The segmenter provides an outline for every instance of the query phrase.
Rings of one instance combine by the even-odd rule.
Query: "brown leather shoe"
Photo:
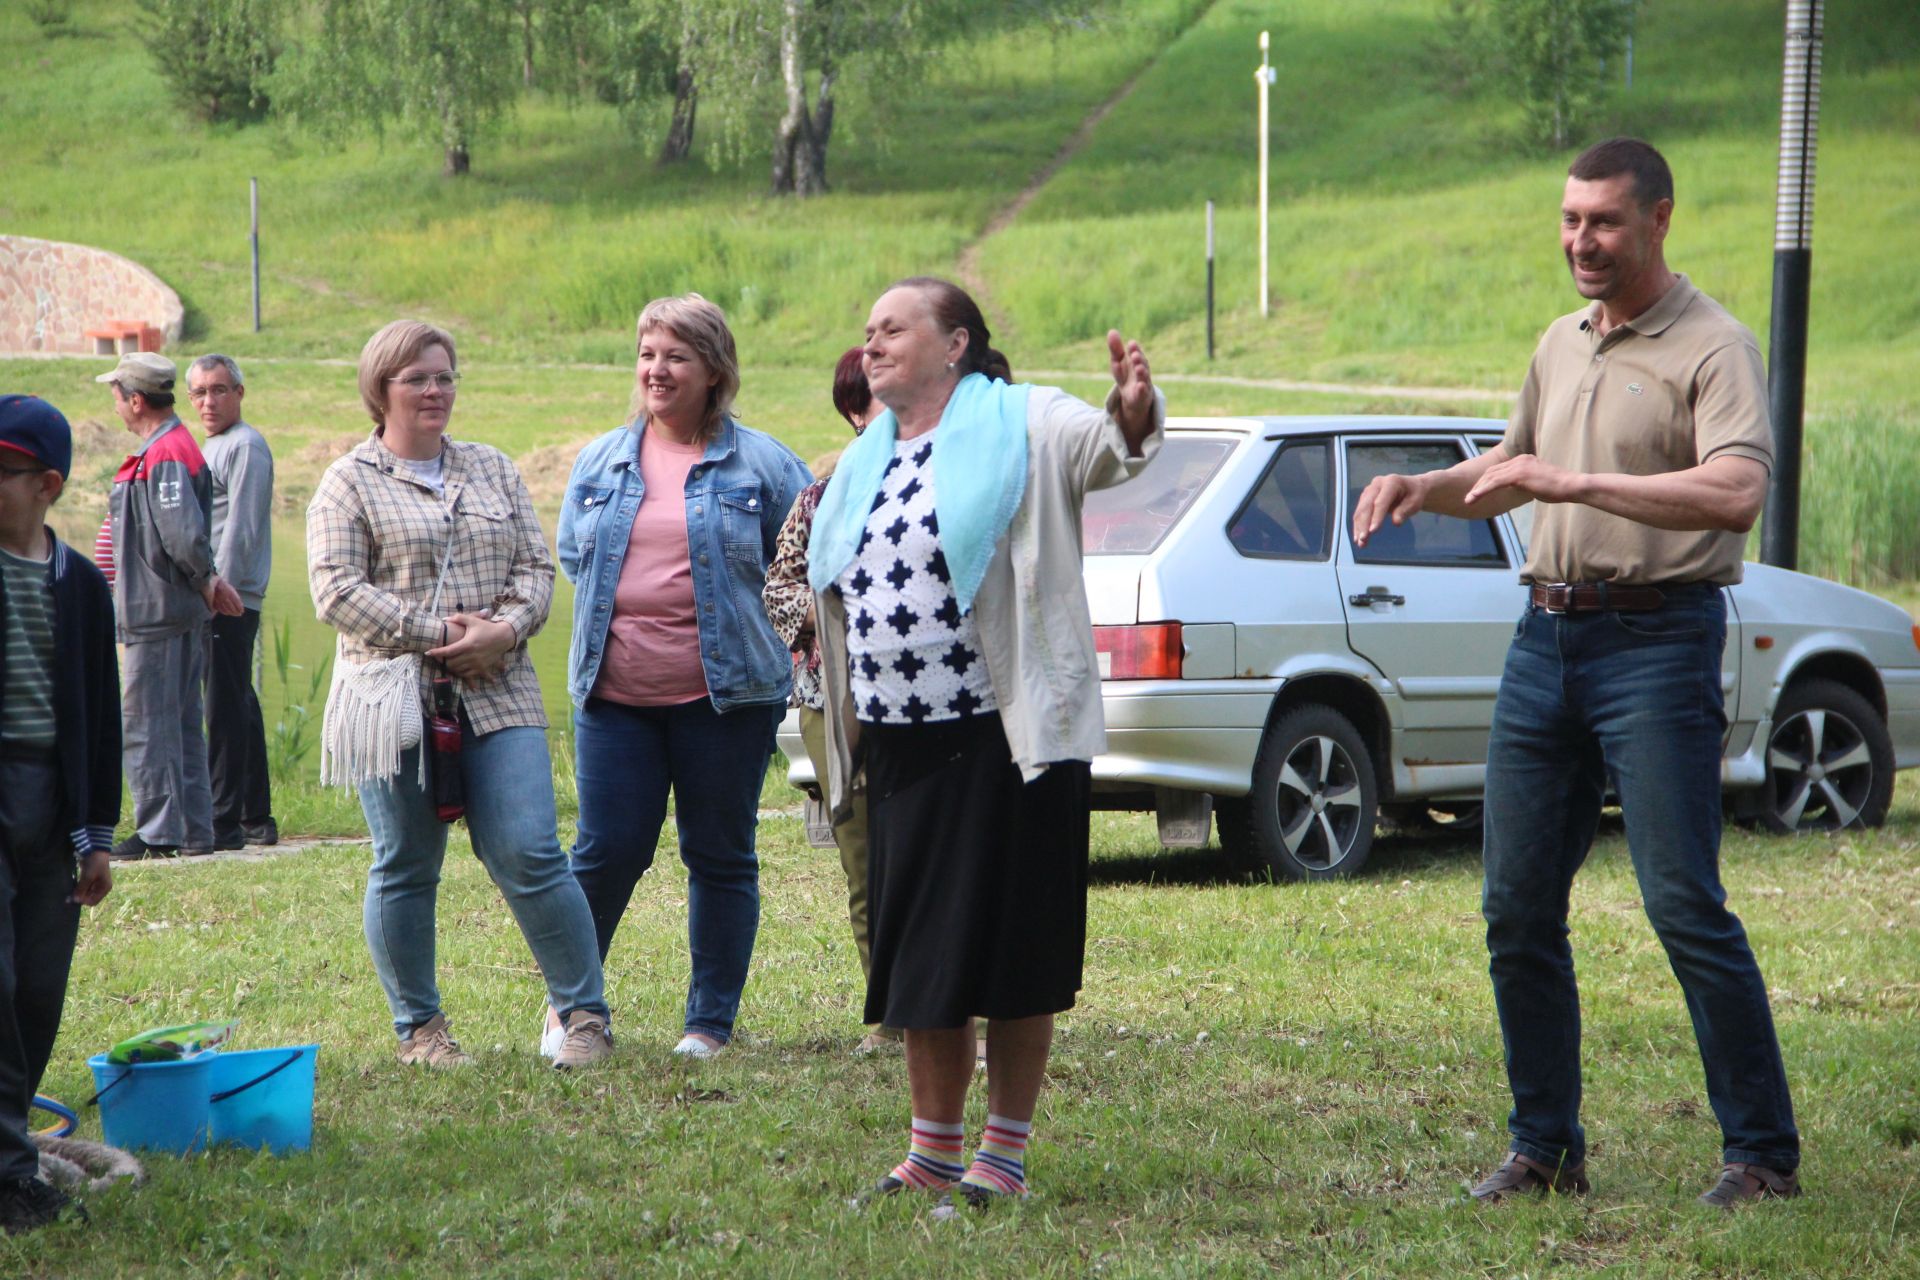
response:
[[[1731,1209],[1741,1202],[1764,1199],[1797,1197],[1803,1193],[1795,1172],[1783,1172],[1755,1164],[1737,1162],[1724,1165],[1717,1183],[1708,1191],[1697,1198],[1700,1203],[1714,1208]]]
[[[1516,1152],[1509,1152],[1499,1167],[1470,1190],[1473,1199],[1486,1203],[1497,1203],[1519,1194],[1586,1194],[1591,1188],[1584,1172],[1584,1163],[1555,1167]]]

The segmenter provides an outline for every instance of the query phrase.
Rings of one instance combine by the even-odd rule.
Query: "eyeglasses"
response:
[[[442,391],[451,392],[455,390],[460,377],[458,371],[448,370],[432,374],[415,374],[402,377],[393,377],[388,380],[397,383],[416,393],[423,393],[431,386],[438,386]]]
[[[237,389],[226,384],[212,384],[212,385],[189,389],[188,395],[190,400],[198,402],[210,397],[224,397],[233,393]]]

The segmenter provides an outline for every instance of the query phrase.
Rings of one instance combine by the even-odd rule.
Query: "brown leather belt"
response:
[[[1655,586],[1605,583],[1567,583],[1531,584],[1530,597],[1535,607],[1551,613],[1574,613],[1598,611],[1638,612],[1659,609],[1664,603],[1667,595]]]

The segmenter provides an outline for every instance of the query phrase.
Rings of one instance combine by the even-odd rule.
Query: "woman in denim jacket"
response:
[[[649,302],[638,318],[635,419],[587,445],[573,467],[558,527],[558,564],[576,586],[569,666],[580,812],[572,868],[588,898],[603,959],[639,878],[651,864],[672,789],[681,859],[688,869],[691,975],[679,1055],[710,1058],[730,1040],[760,918],[755,831],[762,780],[790,689],[790,658],[760,604],[764,577],[788,508],[811,476],[795,454],[771,437],[741,425],[727,412],[740,383],[735,345],[721,310],[696,293]],[[559,1040],[550,1014],[544,1046]]]

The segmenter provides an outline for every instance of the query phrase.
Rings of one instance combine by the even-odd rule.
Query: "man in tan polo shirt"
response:
[[[1739,919],[1727,910],[1718,870],[1725,602],[1720,587],[1741,580],[1744,536],[1759,515],[1772,458],[1763,366],[1752,334],[1663,260],[1674,196],[1670,168],[1650,144],[1616,138],[1589,148],[1571,165],[1561,208],[1561,240],[1576,289],[1591,305],[1553,323],[1540,341],[1501,445],[1446,471],[1374,479],[1356,503],[1355,541],[1423,510],[1478,519],[1537,502],[1526,567],[1525,613],[1508,654],[1491,730],[1485,812],[1483,912],[1512,1098],[1509,1156],[1472,1194],[1489,1202],[1527,1191],[1585,1192],[1579,1009],[1567,924],[1570,882],[1587,854],[1609,785],[1618,796],[1645,908],[1683,990],[1723,1138],[1722,1175],[1701,1201],[1721,1208],[1746,1199],[1798,1195],[1799,1138],[1764,983]]]

